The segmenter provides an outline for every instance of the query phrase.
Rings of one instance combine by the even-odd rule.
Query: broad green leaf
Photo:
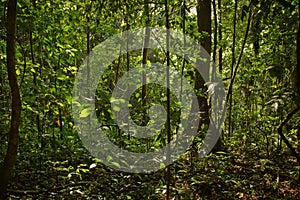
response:
[[[112,162],[113,165],[119,168],[120,168],[120,164],[116,162]]]
[[[90,110],[91,109],[87,108],[83,110],[82,110],[80,114],[80,118],[85,118],[89,116],[90,114]]]

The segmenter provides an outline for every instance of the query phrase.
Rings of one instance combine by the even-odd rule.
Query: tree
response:
[[[299,97],[300,95],[300,21],[299,23],[297,33],[297,55],[296,53],[297,57],[297,63],[296,78],[297,76],[296,84],[298,95]],[[300,0],[298,1],[298,5],[299,19],[300,17]]]
[[[197,8],[196,6],[197,14],[197,30],[199,34],[200,32],[201,37],[201,41],[200,43],[205,50],[206,50],[209,56],[211,53],[211,33],[212,35],[211,26],[211,3],[210,1],[202,0],[197,0]],[[195,75],[195,82],[194,89],[198,92],[200,92],[200,95],[198,94],[197,98],[199,106],[200,116],[199,126],[198,130],[206,129],[208,126],[210,121],[209,120],[209,108],[207,100],[207,94],[206,96],[207,87],[205,86],[205,82],[203,78],[200,74],[196,72]],[[193,144],[193,148],[191,153],[193,158],[194,157],[198,157],[197,148],[194,146],[197,144]],[[199,64],[200,60],[197,60],[197,64]],[[206,74],[210,73],[207,70]],[[208,69],[210,68],[204,68],[206,69],[204,70]]]
[[[198,32],[202,35],[201,44],[210,56],[211,52],[211,33],[212,35],[211,27],[211,1],[199,0],[197,2],[197,28]],[[203,125],[208,125],[209,123],[208,111],[209,109],[207,99],[208,98],[202,95],[198,96],[198,100],[200,107],[201,118],[200,121],[200,127]],[[196,73],[195,80],[195,90],[199,91],[200,90],[203,92],[207,90],[204,80],[199,73]]]
[[[10,23],[7,23],[7,46],[6,50],[7,56],[7,68],[9,83],[11,91],[11,118],[9,135],[7,152],[0,173],[0,198],[4,199],[6,192],[9,180],[12,174],[14,165],[16,161],[19,139],[19,131],[21,112],[21,99],[17,77],[15,66],[16,66],[15,55],[16,57],[16,26],[17,4],[17,0],[8,0],[7,3],[8,8],[7,13],[7,21]]]

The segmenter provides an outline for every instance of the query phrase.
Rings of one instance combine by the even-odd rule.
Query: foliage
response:
[[[80,66],[91,49],[111,36],[124,31],[145,26],[164,27],[166,22],[163,1],[149,1],[149,17],[144,11],[146,1],[136,0],[114,1],[98,0],[94,1],[18,0],[16,72],[22,95],[22,114],[18,157],[14,175],[9,187],[8,193],[11,198],[56,199],[162,199],[166,197],[167,184],[166,169],[162,166],[161,170],[147,174],[131,174],[115,171],[103,165],[99,159],[95,158],[83,147],[73,122],[72,109],[72,91],[76,74]],[[300,172],[299,165],[278,133],[278,128],[285,118],[295,107],[299,107],[300,101],[295,87],[297,79],[296,72],[296,35],[299,19],[299,2],[295,0],[282,0],[270,1],[264,0],[238,1],[236,27],[236,36],[233,31],[234,1],[222,0],[217,15],[222,17],[222,23],[211,27],[219,33],[222,28],[222,40],[217,40],[216,48],[223,48],[222,63],[223,67],[220,75],[228,89],[233,76],[231,68],[232,58],[232,40],[235,36],[235,60],[241,55],[236,78],[233,84],[231,113],[227,113],[222,138],[223,148],[217,149],[207,157],[202,159],[193,159],[189,151],[179,160],[170,166],[171,175],[170,194],[173,199],[300,199]],[[116,83],[129,69],[142,63],[142,50],[122,55],[109,66],[99,80],[96,95],[96,112],[100,124],[107,129],[110,140],[120,147],[135,152],[153,151],[167,144],[167,133],[165,129],[155,136],[147,139],[139,139],[132,137],[117,127],[111,111],[111,95]],[[3,0],[0,6],[0,143],[0,165],[6,153],[11,112],[10,107],[10,92],[6,67],[6,11],[6,5]],[[195,1],[168,0],[170,24],[171,28],[183,31],[197,41],[202,42],[207,33],[198,33],[196,5]],[[167,107],[166,89],[156,84],[147,84],[146,109],[143,103],[142,88],[137,89],[131,98],[130,105],[131,117],[137,124],[144,125],[149,123],[149,117],[145,116],[151,106],[157,103]],[[300,116],[297,112],[283,128],[283,132],[293,148],[300,154]],[[180,102],[171,91],[171,114],[172,136],[175,135],[180,113]],[[166,64],[166,53],[158,49],[154,49],[148,52],[148,62]],[[195,74],[193,68],[189,63],[185,63],[183,75],[191,84],[195,85]],[[171,66],[181,73],[183,62],[181,56],[170,54]],[[249,34],[242,49],[249,14],[251,22]],[[80,117],[89,117],[89,110],[84,110]],[[216,65],[220,66],[220,61],[216,61]],[[228,126],[232,129],[230,136]]]

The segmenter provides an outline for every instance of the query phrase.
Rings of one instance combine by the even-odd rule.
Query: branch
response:
[[[289,142],[288,140],[283,133],[282,128],[283,130],[284,125],[287,124],[287,123],[293,116],[295,114],[300,110],[300,107],[298,107],[296,108],[287,115],[283,122],[279,125],[278,130],[277,128],[278,133],[281,137],[292,153],[296,158],[299,165],[300,165],[300,158],[296,151],[293,147]]]
[[[234,71],[230,84],[226,99],[226,103],[228,103],[228,101],[229,97],[232,92],[232,89],[235,78],[236,77],[238,68],[242,57],[246,42],[248,37],[250,26],[251,21],[251,17],[252,13],[250,8],[249,14],[247,26],[245,35],[244,40],[243,42],[241,51],[239,56],[238,61],[234,70]]]

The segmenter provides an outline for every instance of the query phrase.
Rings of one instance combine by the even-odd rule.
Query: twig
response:
[[[283,122],[279,125],[278,130],[277,128],[278,133],[281,137],[292,153],[296,158],[299,165],[300,165],[300,158],[296,151],[293,147],[289,142],[288,140],[283,133],[282,128],[283,130],[284,125],[287,124],[287,123],[293,116],[295,114],[300,110],[300,107],[298,107],[296,108],[287,115]]]

